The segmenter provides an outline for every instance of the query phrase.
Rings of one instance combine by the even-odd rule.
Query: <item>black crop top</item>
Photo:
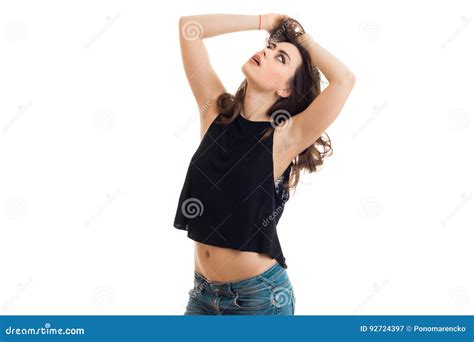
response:
[[[292,164],[285,170],[281,177],[274,182],[272,149],[274,129],[267,138],[260,142],[258,140],[266,129],[271,126],[271,122],[263,121],[251,121],[240,115],[228,125],[216,122],[218,115],[211,124],[191,159],[180,195],[174,221],[174,228],[186,230],[189,238],[202,243],[244,251],[250,251],[268,254],[279,262],[283,267],[287,268],[277,234],[276,227],[281,216],[286,202],[289,198],[289,193],[283,187],[283,183],[288,181]]]

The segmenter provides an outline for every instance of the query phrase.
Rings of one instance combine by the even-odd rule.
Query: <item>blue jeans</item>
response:
[[[286,270],[277,262],[267,270],[255,276],[241,280],[232,282],[226,282],[208,281],[206,278],[195,271],[194,274],[194,286],[189,292],[189,298],[184,315],[294,315],[295,305],[295,298],[292,285],[290,281]]]

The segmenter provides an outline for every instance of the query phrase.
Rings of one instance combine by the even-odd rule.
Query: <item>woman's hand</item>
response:
[[[283,14],[269,13],[271,14],[266,14],[262,15],[262,21],[261,26],[262,24],[262,29],[264,29],[269,32],[279,26],[285,18],[288,18],[289,16]]]

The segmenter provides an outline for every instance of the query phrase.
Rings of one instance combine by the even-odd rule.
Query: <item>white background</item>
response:
[[[474,73],[472,5],[467,1],[445,3],[356,1],[228,1],[2,1],[0,9],[0,314],[113,314],[182,315],[193,283],[193,242],[172,225],[188,162],[199,143],[199,111],[188,85],[181,62],[178,24],[179,16],[209,13],[249,14],[283,13],[298,19],[317,42],[344,62],[356,76],[356,85],[338,119],[328,130],[334,152],[318,173],[304,174],[277,227],[295,292],[297,315],[370,314],[472,314],[474,306],[473,241],[473,143],[474,137],[472,81]],[[265,31],[245,31],[206,39],[211,62],[229,91],[234,92],[243,79],[240,66],[264,45]]]

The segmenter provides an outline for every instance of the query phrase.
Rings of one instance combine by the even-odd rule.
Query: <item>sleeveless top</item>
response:
[[[292,162],[278,180],[274,181],[272,148],[274,131],[264,140],[258,141],[264,131],[271,126],[271,122],[263,121],[251,121],[240,115],[229,124],[216,123],[219,113],[211,124],[191,159],[180,195],[174,221],[174,227],[186,231],[189,238],[202,243],[244,251],[264,253],[276,259],[282,267],[287,268],[278,237],[276,228],[290,194],[283,187],[283,183],[289,180]]]

